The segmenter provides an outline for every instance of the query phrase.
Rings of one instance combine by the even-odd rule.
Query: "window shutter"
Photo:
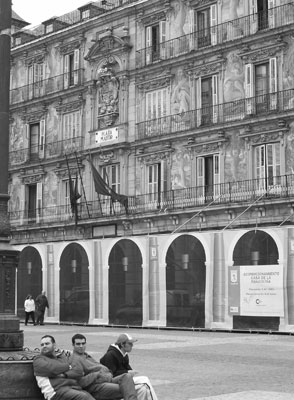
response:
[[[42,190],[43,190],[42,186],[42,182],[38,182],[37,185],[37,197],[36,202],[37,200],[36,209],[36,222],[39,223],[42,215]]]
[[[32,99],[33,97],[33,91],[34,73],[34,65],[29,65],[28,70],[28,95],[29,99]]]
[[[152,93],[148,92],[150,93],[147,93],[146,100],[146,114],[147,120],[151,120],[152,118]]]
[[[250,19],[249,23],[250,29],[250,34],[253,34],[257,32],[258,28],[258,24],[257,5],[257,0],[249,0],[249,9]]]
[[[275,15],[276,11],[275,6],[276,8],[276,4],[275,0],[268,0],[268,21],[270,29],[275,27]]]
[[[196,39],[197,32],[196,21],[196,16],[194,8],[189,11],[189,25],[190,35],[189,42],[190,50],[196,49],[197,40]]]
[[[279,179],[280,175],[280,143],[276,143],[272,144],[267,144],[266,147],[266,162],[267,172],[268,184],[271,185],[277,184],[280,182],[277,182],[277,176]]]
[[[64,56],[64,87],[65,89],[69,87],[69,56],[68,54]]]
[[[217,75],[213,75],[212,78],[212,96],[213,114],[213,123],[217,123],[218,121],[218,77]]]
[[[215,4],[210,6],[210,20],[211,38],[211,43],[212,45],[216,45],[217,43],[217,5]]]
[[[219,158],[220,158],[218,154],[214,154],[216,155],[213,155],[213,167],[214,181],[213,179],[214,187],[214,196],[219,196],[220,192],[220,171]]]
[[[152,61],[152,46],[151,48],[152,40],[152,30],[151,26],[150,26],[146,28],[146,64],[150,64]]]
[[[27,149],[29,148],[30,138],[30,125],[28,124],[24,124],[24,138],[26,145]],[[24,157],[23,161],[27,161],[29,157],[29,151],[27,150],[25,154],[24,152],[23,159]]]
[[[19,214],[20,224],[21,226],[24,222],[24,219],[26,215],[25,194],[26,196],[26,187],[25,185],[21,185],[20,192],[20,207]]]
[[[74,85],[77,85],[79,82],[79,70],[80,64],[79,66],[80,58],[80,51],[79,49],[75,49],[74,52]]]
[[[200,126],[201,124],[201,111],[202,105],[201,88],[201,77],[199,77],[196,81],[196,110],[197,116],[196,114],[197,122],[197,126]]]
[[[45,120],[43,119],[44,120],[40,120],[39,140],[39,156],[40,158],[44,158],[45,152]]]
[[[168,205],[167,200],[167,189],[168,191],[167,184],[167,174],[168,172],[167,163],[164,159],[162,162],[161,160],[161,170],[160,168],[161,176],[161,190],[160,199],[161,201],[160,208],[163,209]]]
[[[166,59],[166,21],[160,21],[159,26],[159,37],[160,55],[161,59]]]
[[[265,186],[265,180],[264,182],[265,174],[265,146],[263,145],[257,147],[255,152],[256,156],[256,177],[258,181],[257,180],[256,188],[263,189]]]
[[[270,102],[270,109],[274,111],[277,107],[277,60],[275,56],[274,58],[270,58],[269,63],[269,82]]]
[[[253,94],[254,90],[253,73],[253,64],[246,64],[245,67],[245,87],[246,107],[246,113],[249,114],[253,114],[254,112],[254,103]]]
[[[204,185],[204,177],[205,179],[204,172],[205,171],[204,164],[204,157],[198,157],[197,160],[197,197],[204,197],[205,190]]]

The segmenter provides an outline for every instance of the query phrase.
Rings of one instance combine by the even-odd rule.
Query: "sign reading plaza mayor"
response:
[[[231,315],[256,316],[273,316],[284,317],[284,312],[283,269],[282,265],[257,265],[251,266],[229,267],[229,312]]]
[[[98,144],[104,143],[109,141],[118,140],[118,129],[117,127],[115,128],[111,128],[102,130],[95,132],[95,143],[100,143]]]

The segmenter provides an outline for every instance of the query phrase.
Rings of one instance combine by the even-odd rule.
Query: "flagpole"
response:
[[[103,213],[101,203],[100,194],[97,192],[96,192],[98,196],[98,201],[100,209],[100,212],[103,217]],[[88,151],[88,155],[91,162],[92,165],[92,156],[90,152],[91,151]],[[93,174],[93,169],[92,171],[92,176]]]
[[[78,160],[76,150],[74,153],[75,155],[78,171],[81,183],[83,193],[86,205],[86,207],[89,219],[91,217],[88,206],[88,204],[86,196],[84,187],[83,182],[83,181],[80,169],[79,162]]]
[[[71,174],[68,161],[67,154],[65,153],[66,162],[68,171],[69,179],[70,198],[70,202],[71,210],[74,215],[75,219],[75,225],[77,225],[78,217],[77,208],[77,204],[75,194],[76,194],[74,188],[73,189],[73,184],[71,176]]]

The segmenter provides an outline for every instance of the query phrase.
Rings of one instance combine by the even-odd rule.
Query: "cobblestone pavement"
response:
[[[56,339],[58,347],[64,349],[71,349],[71,336],[76,333],[83,333],[87,338],[87,350],[98,360],[106,350],[109,344],[114,342],[119,333],[127,332],[138,339],[130,356],[132,368],[150,378],[158,395],[158,400],[290,400],[294,400],[294,337],[290,335],[257,334],[179,331],[143,329],[122,329],[103,327],[49,325],[41,326],[25,326],[21,323],[21,327],[24,331],[24,343],[26,347],[33,348],[39,347],[40,338],[46,333],[53,335]]]

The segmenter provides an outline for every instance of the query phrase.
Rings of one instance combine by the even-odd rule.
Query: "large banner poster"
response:
[[[283,269],[282,265],[267,265],[257,266],[253,266],[243,266],[230,268],[229,273],[229,310],[230,314],[251,316],[275,316],[284,317]]]

